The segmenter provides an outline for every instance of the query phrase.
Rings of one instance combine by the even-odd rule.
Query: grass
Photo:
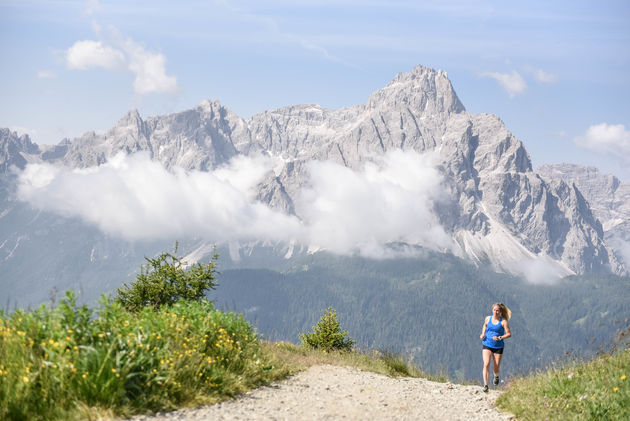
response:
[[[146,308],[137,313],[130,312],[114,301],[103,299],[96,310],[76,305],[74,294],[70,291],[55,309],[43,306],[31,311],[18,310],[10,314],[0,313],[0,420],[71,420],[113,418],[213,403],[233,397],[247,390],[285,377],[317,364],[347,365],[392,376],[429,377],[400,357],[389,353],[373,352],[369,353],[336,351],[326,352],[286,343],[266,343],[260,341],[250,325],[238,314],[217,311],[209,301],[196,302],[184,301],[160,309]]]
[[[520,420],[579,420],[583,419],[604,420],[630,420],[630,348],[626,347],[598,357],[590,361],[574,361],[559,368],[552,368],[538,374],[513,380],[497,401],[497,406],[514,414]]]
[[[138,313],[130,313],[115,303],[103,299],[97,313],[84,306],[77,306],[70,292],[55,310],[43,306],[29,312],[18,310],[10,315],[0,314],[0,419],[13,420],[68,419],[94,419],[103,417],[122,416],[216,402],[285,376],[289,373],[283,366],[273,366],[272,358],[262,348],[252,328],[240,315],[216,311],[210,302],[180,302],[161,310],[145,309]]]
[[[262,343],[263,347],[272,358],[276,365],[281,366],[288,372],[292,374],[306,369],[314,365],[325,364],[355,367],[362,370],[369,371],[394,377],[398,376],[424,378],[435,381],[442,382],[448,381],[447,376],[436,376],[425,373],[412,363],[405,361],[403,357],[390,352],[372,351],[368,352],[354,351],[350,352],[338,351],[325,351],[313,349],[284,342]]]
[[[420,377],[443,382],[449,379],[445,376],[430,376],[397,354],[378,351],[324,351],[282,342],[276,343],[262,342],[241,315],[217,311],[209,301],[194,302],[184,301],[159,309],[146,308],[138,313],[129,312],[113,301],[102,299],[96,311],[76,304],[74,296],[70,291],[55,309],[43,306],[31,311],[18,310],[10,314],[0,313],[0,420],[71,420],[121,417],[213,403],[233,397],[249,389],[281,379],[317,364],[343,365],[392,376]],[[630,348],[626,347],[586,362],[576,361],[534,375],[512,380],[497,401],[498,406],[524,420],[567,419],[630,420]]]

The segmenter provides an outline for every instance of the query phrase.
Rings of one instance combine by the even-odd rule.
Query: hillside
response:
[[[331,306],[337,309],[340,319],[360,348],[391,350],[408,355],[423,369],[435,374],[445,371],[452,378],[460,380],[477,379],[479,375],[480,348],[478,333],[492,303],[502,300],[513,312],[511,323],[514,338],[508,339],[504,371],[510,376],[528,372],[548,364],[568,352],[587,356],[608,345],[616,332],[628,324],[627,303],[630,299],[630,279],[611,276],[593,277],[573,277],[551,284],[534,286],[521,280],[479,269],[453,256],[427,254],[426,258],[390,259],[379,261],[359,257],[345,258],[319,252],[271,270],[245,269],[223,269],[219,279],[220,287],[210,295],[220,308],[242,312],[267,339],[296,342],[298,333],[309,330],[325,308]],[[555,338],[551,342],[540,332],[549,332]]]

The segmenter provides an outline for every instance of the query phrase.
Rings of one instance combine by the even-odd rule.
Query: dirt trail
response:
[[[438,383],[416,378],[393,378],[353,368],[327,365],[318,365],[283,381],[245,393],[234,400],[210,406],[183,410],[151,416],[134,416],[133,421],[152,421],[193,420],[197,421],[230,420],[478,420],[488,421],[513,419],[511,415],[499,412],[493,405],[500,392],[493,390],[484,394],[479,386],[469,386],[447,383]]]

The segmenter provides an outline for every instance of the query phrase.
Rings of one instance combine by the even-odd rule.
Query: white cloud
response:
[[[453,248],[450,238],[443,230],[433,210],[434,204],[443,198],[442,179],[430,156],[397,151],[389,153],[376,163],[367,165],[363,171],[357,172],[330,162],[312,162],[308,164],[311,185],[295,202],[303,217],[303,221],[270,208],[254,199],[256,186],[276,163],[269,158],[238,157],[225,166],[212,172],[185,171],[178,169],[170,173],[144,153],[131,156],[118,155],[109,162],[98,167],[71,170],[46,164],[29,164],[20,176],[18,197],[38,208],[85,220],[109,234],[133,240],[140,239],[203,237],[214,242],[249,240],[291,241],[340,253],[360,253],[367,256],[380,257],[388,255],[386,244],[400,241],[442,250]]]
[[[621,259],[627,270],[630,270],[630,241],[626,241],[621,238],[617,237],[617,238],[613,237],[609,242],[610,246],[615,250],[617,254]]]
[[[164,55],[148,51],[141,45],[129,38],[124,41],[122,47],[127,55],[128,67],[135,75],[134,86],[135,92],[140,94],[157,93],[176,93],[178,89],[176,77],[172,76],[167,76],[165,67],[166,59]]]
[[[125,56],[121,51],[106,45],[99,41],[85,40],[76,42],[73,46],[68,49],[66,56],[68,69],[86,70],[95,67],[101,67],[110,70],[119,69],[125,65]]]
[[[529,282],[533,284],[552,284],[565,277],[573,273],[565,267],[559,262],[545,255],[539,255],[534,258],[512,263],[509,268],[511,272],[522,276]]]
[[[452,249],[451,239],[443,230],[433,210],[433,206],[445,196],[441,175],[436,168],[432,156],[411,152],[393,151],[387,153],[378,163],[368,164],[362,172],[355,172],[348,168],[335,163],[314,161],[309,164],[311,187],[303,192],[297,203],[298,212],[302,214],[309,231],[309,244],[340,253],[358,252],[371,257],[380,257],[388,253],[383,246],[388,243],[401,242],[421,245],[439,250]]]
[[[42,79],[52,79],[56,77],[56,75],[54,72],[47,70],[41,70],[37,72],[37,78]]]
[[[578,146],[601,153],[615,156],[625,162],[630,162],[630,133],[623,124],[611,125],[602,122],[601,124],[590,126],[584,135],[575,138],[574,141]]]
[[[97,167],[73,170],[45,164],[29,164],[21,175],[18,196],[21,200],[29,202],[38,208],[56,212],[66,216],[77,217],[97,226],[104,232],[132,240],[136,239],[175,238],[204,236],[218,242],[237,239],[283,240],[287,236],[297,237],[300,226],[297,218],[282,214],[249,199],[247,192],[265,164],[251,159],[244,159],[232,163],[230,167],[221,169],[221,174],[195,171],[188,172],[178,169],[170,173],[158,162],[151,161],[147,154],[128,156],[120,154],[107,163]],[[234,177],[242,181],[233,184],[230,180]]]
[[[555,75],[546,72],[541,69],[537,69],[533,71],[534,76],[537,81],[541,83],[548,84],[554,83],[557,79]]]
[[[130,38],[123,38],[114,27],[110,29],[113,34],[111,42],[88,40],[78,41],[66,51],[66,61],[68,69],[81,70],[86,70],[99,67],[114,71],[126,70],[135,75],[133,86],[135,92],[142,95],[152,93],[176,93],[178,89],[176,77],[166,75],[166,57],[162,54],[149,51],[143,46]],[[93,22],[94,30],[98,35],[102,28]]]
[[[504,88],[511,98],[515,96],[524,92],[527,87],[527,85],[525,81],[518,72],[514,71],[511,74],[494,72],[487,72],[482,74],[483,77],[489,77],[494,79]]]

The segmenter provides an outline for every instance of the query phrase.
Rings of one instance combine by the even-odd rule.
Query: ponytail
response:
[[[502,317],[508,320],[511,318],[512,313],[510,309],[504,304],[500,302],[498,303],[496,303],[492,306],[498,306],[500,310]]]

